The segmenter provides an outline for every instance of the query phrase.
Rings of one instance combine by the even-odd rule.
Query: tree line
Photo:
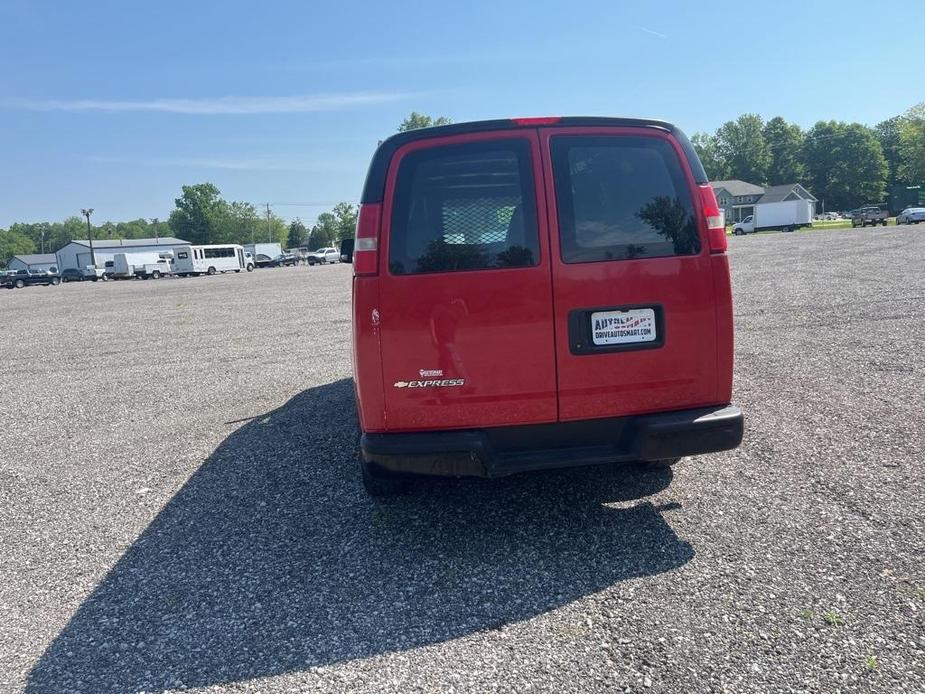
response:
[[[306,247],[311,250],[337,245],[342,239],[354,237],[358,211],[356,206],[348,202],[340,202],[330,210],[320,214],[310,227],[297,218],[287,224],[271,210],[263,213],[252,203],[222,199],[220,190],[211,182],[184,186],[167,220],[140,218],[132,221],[91,225],[94,240],[150,238],[171,236],[184,239],[194,244],[275,242],[286,248]],[[86,219],[74,215],[61,222],[15,223],[7,230],[0,229],[0,267],[4,267],[14,255],[31,254],[40,252],[53,253],[75,239],[86,239],[88,235]],[[413,112],[398,125],[399,131],[449,124],[451,119]]]
[[[695,133],[691,139],[711,180],[739,179],[762,185],[800,183],[826,204],[828,210],[841,210],[882,201],[902,186],[925,184],[925,102],[874,126],[836,121],[820,121],[806,131],[778,116],[765,122],[758,114],[745,114],[720,126],[714,133]],[[320,215],[310,227],[297,218],[288,224],[271,210],[268,215],[249,202],[226,201],[217,187],[209,182],[183,186],[168,220],[140,219],[124,222],[106,222],[92,227],[93,239],[146,238],[171,235],[196,243],[227,243],[276,242],[285,248],[306,247],[312,250],[333,245],[354,235],[358,208],[349,202],[342,202]],[[0,229],[0,266],[5,266],[13,255],[55,251],[75,239],[87,238],[86,220],[74,215],[61,222],[15,223],[7,230]],[[413,112],[399,124],[398,131],[449,124],[451,119]]]
[[[870,128],[863,124],[838,121],[820,121],[806,131],[778,116],[765,122],[758,114],[744,114],[722,125],[713,133],[695,133],[691,139],[711,180],[738,179],[761,185],[800,183],[824,203],[828,210],[844,210],[865,204],[886,202],[899,188],[925,183],[925,102]]]
[[[199,244],[275,242],[286,248],[306,247],[312,250],[337,244],[341,239],[353,236],[356,223],[357,207],[347,202],[338,203],[331,211],[321,213],[310,227],[297,218],[288,224],[271,210],[268,216],[251,203],[225,200],[216,186],[210,182],[191,185],[184,185],[167,220],[141,218],[125,222],[106,222],[91,226],[93,240],[152,238],[171,236]],[[0,267],[5,267],[14,255],[55,252],[75,239],[85,239],[89,236],[86,219],[74,215],[60,222],[13,223],[8,230],[0,229]]]

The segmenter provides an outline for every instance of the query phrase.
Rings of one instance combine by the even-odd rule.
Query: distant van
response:
[[[724,220],[700,161],[685,135],[669,123],[650,120],[574,117],[500,120],[449,125],[400,133],[382,142],[374,155],[362,195],[353,256],[353,365],[360,430],[360,465],[366,491],[377,496],[400,492],[414,475],[493,477],[531,470],[627,461],[666,465],[686,456],[736,448],[743,437],[743,414],[731,401],[733,358],[732,302]]]

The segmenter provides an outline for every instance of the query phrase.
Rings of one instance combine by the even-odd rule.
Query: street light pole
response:
[[[268,236],[268,240],[267,238],[268,243],[272,241],[271,230],[271,216],[270,207],[269,203],[266,203],[267,228]]]
[[[154,227],[155,236],[156,244],[159,244],[159,228],[158,230],[159,218],[152,218],[151,220]]]
[[[93,212],[93,208],[81,209],[82,214],[87,218],[88,238],[90,249],[91,259],[91,263],[95,271],[96,267],[95,255],[93,246],[92,227],[91,229],[90,217]]]

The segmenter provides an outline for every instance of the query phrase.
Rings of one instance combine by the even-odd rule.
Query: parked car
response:
[[[898,216],[897,214],[896,223],[899,224],[916,224],[925,221],[925,208],[921,207],[905,208]]]
[[[288,266],[294,266],[298,264],[298,257],[291,253],[284,253],[279,255],[271,261],[271,266],[275,267]]]
[[[8,274],[0,279],[0,285],[9,288],[21,288],[32,285],[50,285],[57,286],[61,281],[59,276],[56,272],[46,271],[32,271],[23,269],[17,271],[13,274]]]
[[[456,124],[404,132],[384,140],[374,153],[362,195],[353,260],[353,365],[359,424],[359,465],[366,491],[373,496],[400,493],[410,474],[491,477],[547,468],[634,461],[663,467],[685,456],[736,448],[743,435],[743,413],[731,403],[733,344],[732,301],[723,215],[698,157],[683,132],[663,121],[608,118],[532,118]]]
[[[874,226],[878,224],[886,226],[888,219],[888,211],[878,206],[871,205],[860,208],[854,211],[851,217],[852,227],[859,227]]]
[[[78,282],[86,279],[84,274],[79,268],[65,268],[60,273],[60,279],[62,283],[73,282]]]
[[[108,261],[103,269],[88,265],[82,268],[66,268],[60,272],[60,277],[62,282],[88,281],[108,280],[112,278],[112,262]]]
[[[306,259],[309,265],[332,263],[340,262],[340,253],[337,249],[328,247],[330,248],[322,248],[308,254]]]
[[[274,258],[268,255],[261,253],[257,253],[254,257],[253,261],[256,268],[272,267]]]

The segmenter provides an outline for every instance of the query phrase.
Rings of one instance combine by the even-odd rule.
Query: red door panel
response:
[[[390,431],[466,428],[556,421],[557,412],[550,259],[542,185],[543,178],[536,130],[518,132],[482,133],[409,143],[396,154],[387,176],[379,263],[381,344],[386,429]],[[520,169],[514,174],[509,152],[517,154]]]
[[[703,230],[696,224],[699,198],[681,151],[666,132],[631,128],[553,128],[540,130],[544,164],[553,282],[560,421],[617,416],[714,404],[717,396],[715,302],[711,258]],[[651,307],[658,325],[658,343],[588,346],[592,313],[618,310],[619,321],[630,321],[630,311]],[[665,161],[665,173],[653,178],[653,165]],[[662,190],[674,190],[674,197],[650,194]]]

